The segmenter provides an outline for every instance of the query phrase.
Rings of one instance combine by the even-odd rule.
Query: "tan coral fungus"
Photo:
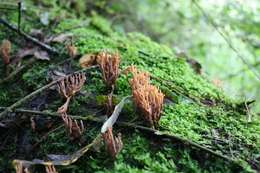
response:
[[[74,94],[80,90],[84,83],[86,79],[84,73],[75,73],[73,74],[68,76],[64,78],[64,80],[59,81],[58,84],[58,90],[61,96],[64,96],[62,97],[66,98],[66,102],[58,109],[58,113],[62,113],[67,112],[68,105],[71,98]]]
[[[153,129],[154,128],[156,127],[160,119],[161,115],[160,115],[162,108],[163,103],[164,95],[158,88],[154,86],[149,83],[149,74],[145,72],[140,72],[135,69],[131,71],[133,75],[132,79],[129,80],[130,85],[132,90],[133,99],[134,103],[138,109],[139,110],[140,110],[143,117],[150,125]]]
[[[100,68],[102,73],[102,77],[105,83],[108,87],[113,87],[117,78],[119,74],[119,70],[120,58],[118,54],[110,54],[106,52],[102,52],[98,54],[97,55],[97,64],[98,64]]]
[[[112,130],[111,126],[110,129],[109,127],[105,133],[102,133],[102,136],[104,140],[106,148],[109,154],[110,154],[113,159],[116,157],[117,153],[119,153],[121,150],[123,146],[123,144],[121,138],[121,134],[119,133],[117,137],[114,137]]]

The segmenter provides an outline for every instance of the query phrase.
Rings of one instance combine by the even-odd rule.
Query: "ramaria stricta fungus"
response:
[[[70,140],[72,140],[79,139],[84,131],[84,125],[82,120],[81,120],[78,122],[77,120],[73,120],[70,116],[65,113],[63,113],[59,115],[61,116],[64,123],[66,129],[69,134]]]
[[[112,128],[113,127],[109,127],[103,134],[102,132],[102,136],[104,140],[107,152],[108,152],[113,159],[115,159],[116,155],[120,152],[123,146],[123,144],[121,138],[121,134],[119,133],[117,137],[113,135]]]
[[[100,68],[102,73],[102,77],[104,81],[107,86],[113,88],[114,85],[117,78],[119,74],[119,70],[120,58],[118,54],[111,54],[106,52],[102,52],[97,54],[97,60],[96,58],[97,64],[98,64]]]
[[[156,127],[160,119],[161,115],[160,115],[162,108],[163,103],[164,95],[158,88],[154,86],[149,83],[149,76],[147,73],[143,72],[139,72],[136,70],[132,70],[133,78],[129,80],[129,82],[131,86],[134,104],[141,113],[143,117],[149,124],[152,128]]]
[[[46,165],[45,167],[46,173],[58,173],[55,168],[54,165]]]
[[[73,74],[68,76],[64,78],[64,80],[59,81],[58,84],[58,90],[61,96],[63,96],[66,100],[66,102],[58,109],[58,113],[63,113],[67,112],[69,102],[71,98],[74,94],[80,90],[84,83],[86,79],[84,73],[75,73]]]

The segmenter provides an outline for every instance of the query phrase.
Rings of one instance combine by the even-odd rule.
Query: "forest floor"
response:
[[[206,76],[200,73],[198,68],[191,60],[176,56],[170,48],[159,44],[139,33],[117,33],[110,27],[110,23],[96,12],[83,17],[78,17],[74,10],[55,3],[32,2],[28,0],[26,4],[31,8],[23,13],[24,19],[21,26],[21,32],[10,24],[17,23],[17,13],[6,13],[0,21],[0,40],[4,40],[1,47],[1,54],[3,61],[0,65],[0,158],[0,172],[16,172],[21,173],[26,171],[37,172],[99,172],[235,172],[260,172],[260,119],[249,120],[250,101],[236,100],[231,99],[217,87],[207,80]],[[150,79],[149,86],[156,86],[164,95],[163,106],[160,119],[154,126],[144,117],[139,109],[133,94],[133,87],[130,81],[135,75],[127,72],[132,64],[140,71],[149,73]],[[123,145],[122,149],[118,143],[119,137],[113,137],[115,157],[105,146],[107,141],[101,131],[102,126],[110,114],[114,117],[119,116],[115,123],[112,134],[120,133]],[[104,55],[118,57],[119,69],[112,65],[106,69],[116,69],[110,75],[116,74],[114,78],[106,79],[106,72],[96,57],[107,57]],[[60,108],[65,102],[67,98],[69,101],[68,110],[62,112]],[[49,13],[47,18],[40,14],[47,9]],[[64,119],[65,112],[68,119]]]

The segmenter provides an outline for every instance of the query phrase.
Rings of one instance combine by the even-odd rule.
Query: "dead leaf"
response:
[[[9,40],[3,40],[0,48],[0,53],[2,57],[3,63],[7,65],[8,63],[9,65],[10,59],[11,43]]]
[[[80,58],[79,63],[82,68],[86,68],[88,67],[96,64],[96,55],[94,54],[86,54],[84,55]]]
[[[34,55],[36,59],[45,60],[50,60],[48,52],[40,50],[38,50],[34,52]]]
[[[114,124],[118,118],[119,115],[125,103],[131,96],[127,96],[125,97],[121,100],[119,104],[117,104],[112,115],[110,116],[108,120],[106,120],[101,129],[101,133],[105,133],[108,129],[108,128],[112,128]]]
[[[25,57],[32,56],[33,56],[35,51],[36,51],[36,48],[21,48],[21,50],[20,48],[13,59],[12,58],[11,64],[15,64],[19,62],[19,61]]]
[[[68,40],[72,38],[73,34],[69,33],[64,33],[62,34],[61,34],[57,36],[53,36],[49,38],[48,38],[44,41],[47,43],[54,42],[59,43],[63,43]]]
[[[27,47],[25,48],[23,48],[18,51],[12,61],[11,64],[15,64],[17,63],[22,59],[29,56],[35,56],[36,59],[43,60],[50,60],[48,52],[40,50],[36,47],[29,48]]]

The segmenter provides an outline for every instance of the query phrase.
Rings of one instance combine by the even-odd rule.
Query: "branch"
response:
[[[10,24],[6,21],[5,20],[0,18],[0,24],[4,24],[2,25],[13,31],[24,37],[25,39],[37,45],[50,53],[55,54],[59,54],[57,50],[42,42],[31,36],[20,30],[16,27]]]

